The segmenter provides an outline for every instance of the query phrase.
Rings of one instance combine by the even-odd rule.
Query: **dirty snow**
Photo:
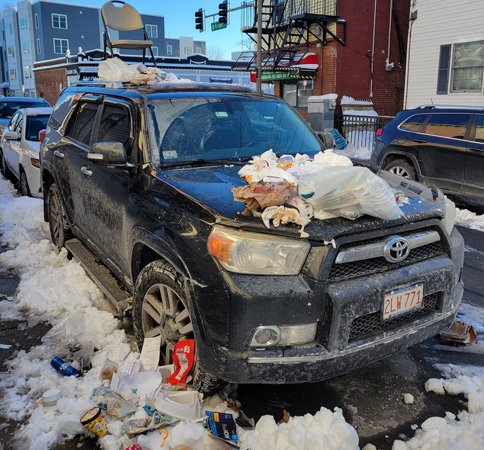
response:
[[[462,209],[456,208],[456,223],[462,226],[481,231],[484,231],[484,214],[479,215],[466,209]]]
[[[46,321],[55,326],[74,314],[82,314],[87,332],[99,350],[92,359],[93,368],[79,379],[61,377],[49,365],[54,350],[47,341],[27,352],[21,351],[9,363],[10,371],[1,375],[3,401],[0,407],[10,419],[24,421],[24,426],[17,433],[17,438],[25,443],[33,450],[44,449],[84,431],[79,421],[80,415],[93,406],[89,398],[93,389],[99,386],[99,375],[106,358],[116,362],[135,357],[128,344],[126,333],[118,328],[118,320],[104,310],[106,302],[101,293],[77,263],[69,260],[65,252],[54,253],[50,244],[46,227],[42,220],[42,200],[16,197],[11,184],[0,178],[0,229],[2,243],[10,248],[0,256],[1,267],[16,269],[22,277],[15,298],[0,301],[0,313],[3,320],[22,317],[35,321]],[[439,366],[444,378],[428,380],[426,389],[438,395],[464,395],[468,406],[456,416],[448,412],[444,417],[428,417],[420,427],[412,425],[416,432],[414,437],[405,442],[396,440],[392,450],[471,450],[484,448],[484,378],[482,367],[464,367],[447,365]],[[333,412],[323,407],[316,414],[290,418],[287,423],[277,424],[271,416],[262,417],[252,432],[239,429],[242,449],[349,449],[358,449],[358,436],[353,427],[346,422],[341,410],[337,408]],[[163,448],[174,449],[187,444],[191,450],[220,449],[227,447],[208,437],[199,424],[181,422],[169,430],[169,436]],[[115,421],[109,424],[110,435],[100,441],[104,449],[120,449],[121,421]],[[55,409],[45,410],[38,400],[47,389],[59,389],[62,395]],[[139,437],[139,443],[143,449],[159,449],[163,437],[158,431]],[[481,332],[484,324],[482,310],[464,304],[461,310],[466,320],[473,319]],[[366,449],[375,448],[369,444]]]

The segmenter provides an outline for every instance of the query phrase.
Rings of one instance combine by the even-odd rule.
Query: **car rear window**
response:
[[[37,116],[29,116],[27,119],[26,137],[25,135],[26,140],[33,141],[39,141],[39,135],[38,137],[40,131],[46,128],[49,119],[49,115],[41,115]]]
[[[47,107],[50,105],[42,99],[38,101],[21,102],[11,101],[6,101],[0,102],[0,119],[7,119],[11,118],[18,109],[29,108],[43,107]]]
[[[484,115],[477,115],[476,118],[476,129],[475,136],[474,140],[477,142],[484,143]]]
[[[426,114],[416,114],[418,115],[413,115],[400,125],[400,129],[401,128],[408,131],[418,131],[425,120],[427,116]]]
[[[426,126],[425,133],[437,136],[458,139],[464,139],[468,122],[470,118],[471,114],[432,114]]]
[[[74,99],[75,93],[63,91],[57,101],[55,105],[48,124],[51,127],[57,129],[60,127],[71,108]]]

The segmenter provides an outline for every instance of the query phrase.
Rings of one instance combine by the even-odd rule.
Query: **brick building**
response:
[[[264,53],[262,79],[274,79],[275,93],[296,108],[305,116],[307,109],[308,96],[331,93],[363,100],[371,100],[377,113],[381,115],[393,115],[403,108],[406,51],[410,4],[410,0],[278,0],[264,0],[262,18],[264,25],[263,43]],[[255,67],[255,56],[245,53],[234,67],[253,71]],[[255,21],[242,29],[255,37]]]

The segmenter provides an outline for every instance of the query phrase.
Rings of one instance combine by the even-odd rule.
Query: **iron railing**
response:
[[[348,142],[358,147],[373,149],[375,141],[376,131],[395,118],[391,116],[352,115],[346,115],[335,115],[335,128],[338,129]]]

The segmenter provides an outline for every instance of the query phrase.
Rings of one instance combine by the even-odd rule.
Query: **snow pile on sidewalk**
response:
[[[481,231],[484,231],[484,214],[479,215],[466,209],[462,209],[456,208],[456,220],[457,224],[473,229]]]
[[[451,365],[437,365],[447,379],[429,379],[424,386],[427,391],[443,395],[456,395],[463,394],[467,401],[467,411],[461,411],[457,416],[448,411],[444,417],[431,417],[424,421],[413,438],[406,442],[398,440],[394,442],[392,450],[480,450],[484,448],[484,376],[482,367],[467,367]]]

